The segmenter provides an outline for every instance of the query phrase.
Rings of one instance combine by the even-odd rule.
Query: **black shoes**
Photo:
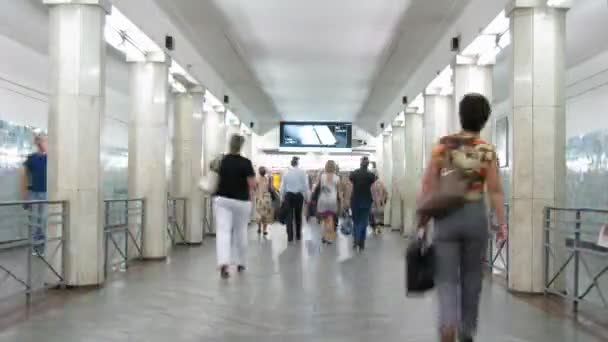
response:
[[[225,266],[221,266],[220,271],[220,275],[222,279],[228,279],[230,276],[230,274],[228,270],[228,266],[224,265]]]
[[[237,272],[240,273],[244,272],[246,269],[246,267],[242,265],[238,265],[237,268]]]

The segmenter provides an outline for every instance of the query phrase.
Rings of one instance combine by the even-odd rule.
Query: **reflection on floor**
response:
[[[235,275],[227,281],[220,280],[216,271],[213,241],[209,241],[201,248],[179,248],[166,263],[148,263],[130,269],[128,273],[117,276],[102,289],[72,295],[60,305],[40,310],[24,321],[13,323],[0,333],[0,341],[149,341],[289,341],[349,341],[436,341],[435,323],[436,311],[433,296],[405,300],[403,288],[403,240],[391,232],[369,239],[367,250],[361,254],[352,253],[349,241],[343,237],[333,246],[321,246],[317,227],[307,227],[303,242],[287,246],[283,227],[274,226],[268,240],[258,237],[252,228],[248,270],[244,275]],[[479,341],[569,341],[599,341],[571,322],[558,319],[507,294],[502,287],[488,282],[484,290]]]

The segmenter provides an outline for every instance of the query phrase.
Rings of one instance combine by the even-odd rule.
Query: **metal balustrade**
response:
[[[496,237],[497,231],[491,229],[489,238],[487,254],[485,262],[493,274],[499,275],[505,277],[508,282],[509,270],[509,234],[507,234],[507,239],[498,243]],[[507,223],[509,223],[509,205],[505,203],[505,216]],[[507,224],[507,229],[509,229],[509,224]]]
[[[143,238],[145,222],[145,199],[110,199],[104,201],[105,214],[104,227],[104,244],[105,248],[104,269],[105,274],[111,270],[116,270],[127,269],[131,260],[136,259],[141,259],[143,255]]]
[[[204,196],[203,201],[203,237],[213,237],[216,235],[215,233],[213,213],[212,196]]]
[[[67,201],[17,201],[13,202],[0,202],[0,220],[3,224],[1,229],[9,229],[20,232],[21,239],[0,242],[0,252],[2,256],[0,260],[0,298],[4,299],[16,295],[24,293],[29,304],[32,294],[36,291],[59,286],[65,286],[65,241],[69,223],[68,216],[69,207]]]
[[[185,229],[187,222],[187,198],[170,198],[168,201],[168,216],[167,232],[170,239],[173,245],[186,243],[186,238]]]
[[[544,294],[551,294],[560,296],[572,302],[574,313],[579,312],[579,304],[586,303],[599,310],[608,311],[608,248],[601,247],[597,244],[600,228],[608,222],[608,210],[555,208],[548,207],[544,211]]]

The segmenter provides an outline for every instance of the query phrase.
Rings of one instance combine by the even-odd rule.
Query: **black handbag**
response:
[[[433,246],[427,242],[425,238],[421,238],[411,242],[407,248],[405,260],[405,282],[406,296],[414,296],[423,294],[428,291],[433,289],[435,285],[434,281],[435,271],[435,251]]]

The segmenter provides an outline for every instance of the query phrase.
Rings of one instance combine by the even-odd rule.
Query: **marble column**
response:
[[[66,284],[72,286],[98,285],[104,282],[103,213],[103,194],[101,184],[100,142],[102,122],[105,108],[105,89],[106,45],[104,39],[105,16],[112,10],[108,1],[44,0],[44,4],[49,5],[49,30],[50,82],[48,129],[49,142],[48,161],[48,196],[51,201],[66,200],[69,206],[65,236],[66,240],[63,246],[51,241],[46,247],[46,258],[56,269],[60,271],[63,257]],[[48,239],[62,237],[61,226],[50,222],[48,226]],[[48,281],[53,283],[58,280],[50,274]],[[50,212],[55,212],[55,208],[51,205]]]
[[[453,114],[454,103],[452,95],[441,95],[430,92],[425,92],[424,101],[425,101],[424,124],[424,166],[428,163],[432,149],[438,142],[441,137],[453,133],[449,129],[448,121]]]
[[[185,241],[179,241],[189,244],[200,244],[203,238],[202,219],[202,193],[197,185],[202,175],[201,167],[203,142],[202,134],[203,126],[202,112],[204,100],[204,89],[197,87],[188,91],[188,93],[181,93],[176,95],[175,104],[174,133],[173,150],[174,154],[173,181],[173,197],[186,199],[185,220],[183,210],[178,210],[178,220],[185,223],[184,229]],[[178,233],[176,238],[181,239]]]
[[[461,130],[458,113],[459,104],[465,94],[472,93],[478,93],[484,95],[491,104],[493,100],[493,65],[477,65],[477,59],[460,58],[463,62],[458,62],[453,66],[454,90],[454,110],[450,122],[450,131],[457,132]],[[481,133],[481,138],[491,143],[493,134],[492,120],[489,120],[486,126]]]
[[[543,292],[543,208],[550,206],[563,206],[565,189],[565,72],[566,8],[548,8],[545,1],[528,1],[513,1],[507,12],[511,19],[512,49],[511,82],[512,106],[512,154],[510,161],[512,166],[509,253],[510,257],[509,278],[509,288],[515,291],[537,293]]]
[[[386,202],[384,213],[384,225],[390,226],[391,222],[391,213],[392,191],[392,138],[390,133],[384,132],[382,135],[382,170],[381,177],[389,194],[387,204]]]
[[[247,133],[243,134],[245,138],[245,142],[242,151],[242,155],[247,158],[251,160],[252,160],[252,133]]]
[[[397,125],[393,124],[392,131],[392,169],[391,200],[391,229],[403,232],[403,199],[405,175],[405,129],[401,123]]]
[[[209,109],[204,113],[203,120],[203,139],[204,143],[203,150],[203,164],[202,171],[203,175],[208,175],[210,163],[224,152],[226,141],[226,135],[225,114],[216,112],[214,109]],[[204,234],[215,234],[210,196],[204,196]]]
[[[418,108],[408,108],[405,112],[405,176],[403,184],[404,189],[403,194],[403,214],[404,234],[407,235],[415,234],[416,210],[416,197],[420,184],[423,166],[422,162],[423,154],[423,115],[418,112]]]
[[[146,204],[143,231],[143,257],[150,259],[159,259],[166,258],[170,245],[167,238],[167,205],[168,195],[166,157],[166,148],[168,133],[168,107],[169,95],[168,72],[170,60],[164,53],[148,53],[145,62],[132,62],[130,68],[130,92],[131,104],[129,126],[129,198],[145,198]]]

